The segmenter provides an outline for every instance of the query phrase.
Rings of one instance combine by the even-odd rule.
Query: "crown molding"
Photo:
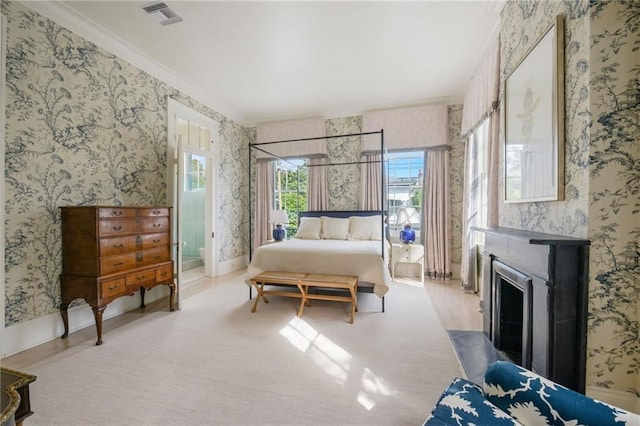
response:
[[[211,108],[215,111],[242,125],[242,122],[246,121],[242,114],[232,108],[219,105],[190,82],[167,67],[133,46],[124,40],[62,2],[54,1],[31,1],[22,3],[36,12],[66,28],[93,43],[166,83],[197,101]]]

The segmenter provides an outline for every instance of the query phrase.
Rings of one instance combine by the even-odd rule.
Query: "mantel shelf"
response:
[[[586,239],[582,239],[568,236],[557,235],[503,227],[472,227],[471,230],[492,234],[496,234],[505,237],[520,240],[529,244],[538,245],[545,245],[556,246],[561,245],[582,246],[586,246],[590,245],[590,241]]]

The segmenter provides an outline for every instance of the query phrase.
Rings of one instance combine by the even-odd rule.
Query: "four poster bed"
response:
[[[256,277],[279,272],[285,274],[330,274],[334,276],[357,277],[357,291],[374,294],[381,298],[384,313],[384,297],[392,280],[389,271],[389,256],[390,244],[387,237],[386,212],[381,210],[317,211],[308,211],[298,212],[298,230],[293,238],[279,242],[264,244],[254,250],[252,246],[253,238],[250,237],[250,264],[247,271],[247,283],[249,287],[249,296],[251,300],[253,285],[258,289],[258,299],[254,305],[253,311],[261,297],[265,300],[262,288],[257,285]],[[278,143],[380,134],[380,154],[384,151],[383,131],[372,132],[251,144],[251,147],[267,153],[263,145]],[[300,309],[301,314],[307,293],[325,291],[325,288],[304,288],[298,285],[302,294],[303,302]],[[365,161],[345,163],[327,163],[320,166],[371,163]],[[380,174],[384,183],[384,161],[377,161],[380,165]],[[380,199],[384,201],[384,186],[380,183],[381,193]],[[272,291],[271,294],[288,295],[279,291]],[[272,279],[269,285],[278,285],[277,281]],[[291,282],[283,280],[282,284],[291,286]],[[274,155],[274,159],[283,159]]]

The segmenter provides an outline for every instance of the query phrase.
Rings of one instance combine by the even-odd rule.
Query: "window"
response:
[[[469,162],[467,171],[469,178],[469,190],[467,210],[467,219],[470,226],[486,227],[488,223],[488,176],[487,145],[488,141],[489,121],[485,119],[473,132],[469,137]],[[474,239],[471,243],[471,245],[484,243],[484,233],[480,232],[475,232]]]
[[[185,168],[186,172],[185,187],[186,185],[185,191],[189,191],[193,192],[198,191],[204,191],[206,187],[206,159],[204,156],[193,154],[188,154],[186,157],[186,163]]]
[[[297,217],[299,211],[305,211],[307,208],[307,178],[306,159],[302,158],[297,159],[279,160],[275,162],[274,171],[274,208],[287,210],[288,222],[286,226],[287,238],[292,237],[297,230]]]
[[[400,232],[404,224],[409,222],[416,233],[416,242],[420,241],[420,233],[422,226],[423,173],[424,161],[424,151],[404,151],[387,154],[387,198],[389,214],[389,233],[392,241],[398,241]]]

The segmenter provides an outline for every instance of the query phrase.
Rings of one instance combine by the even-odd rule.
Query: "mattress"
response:
[[[292,239],[261,246],[255,251],[251,262],[248,268],[248,284],[250,279],[266,271],[294,272],[347,275],[356,275],[361,282],[373,283],[374,287],[373,291],[377,296],[382,297],[388,292],[391,279],[388,267],[388,243],[385,242],[383,258],[383,245],[381,241],[345,240],[325,240],[319,239],[309,240],[292,238]]]

